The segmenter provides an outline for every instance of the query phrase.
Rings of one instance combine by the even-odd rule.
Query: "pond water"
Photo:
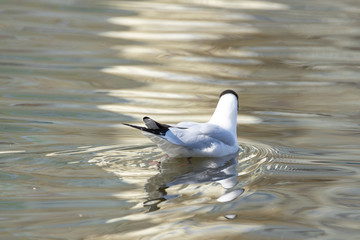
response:
[[[330,239],[356,239],[360,233],[360,120],[360,2],[355,0],[277,1],[194,0],[112,1],[78,0],[6,0],[1,2],[0,15],[0,131],[0,239]],[[234,89],[239,95],[238,141],[243,150],[239,155],[218,159],[200,159],[187,164],[185,159],[169,159],[141,133],[121,125],[121,121],[140,125],[143,116],[147,115],[161,122],[174,123],[184,120],[206,122],[216,106],[219,93],[226,89]]]

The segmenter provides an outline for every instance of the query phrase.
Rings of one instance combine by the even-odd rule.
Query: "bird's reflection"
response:
[[[194,158],[189,162],[183,158],[166,158],[162,160],[159,166],[159,173],[148,179],[145,189],[148,194],[148,200],[144,202],[144,206],[149,207],[149,212],[159,210],[159,204],[164,201],[178,197],[179,195],[169,195],[166,190],[172,186],[183,184],[195,184],[211,182],[218,182],[226,191],[216,200],[220,202],[227,202],[233,200],[243,193],[243,189],[238,187],[238,173],[236,168],[238,163],[238,153],[230,155],[220,158]]]

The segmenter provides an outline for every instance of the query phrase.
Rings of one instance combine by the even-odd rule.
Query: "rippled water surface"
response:
[[[1,2],[0,15],[0,218],[0,239],[356,239],[360,234],[360,189],[359,184],[360,120],[360,2],[355,0],[279,1],[191,0],[115,1],[75,0],[9,0]],[[220,92],[230,88],[239,92],[240,108],[238,123],[239,144],[243,150],[238,155],[217,159],[198,159],[190,164],[184,159],[169,159],[141,133],[119,124],[123,122],[140,124],[144,114],[169,124],[184,121],[207,121],[213,112]]]

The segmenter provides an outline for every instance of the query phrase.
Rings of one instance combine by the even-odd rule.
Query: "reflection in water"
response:
[[[241,188],[239,189],[236,187],[238,183],[237,175],[238,153],[230,155],[220,158],[193,158],[190,164],[185,159],[179,158],[166,158],[161,161],[158,174],[150,178],[145,186],[145,188],[148,194],[148,200],[144,202],[144,206],[148,206],[150,212],[159,209],[159,204],[164,201],[172,199],[180,196],[180,194],[173,195],[169,195],[166,190],[167,189],[173,186],[183,184],[198,184],[212,182],[219,182],[223,188],[227,190],[225,193],[221,194],[217,200],[220,202],[227,202],[232,200],[239,196],[244,190]]]

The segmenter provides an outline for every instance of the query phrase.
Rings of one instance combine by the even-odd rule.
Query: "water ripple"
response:
[[[275,152],[271,147],[259,144],[256,145],[248,144],[241,145],[242,150],[239,155],[233,155],[219,159],[215,158],[193,159],[191,164],[187,163],[185,159],[174,159],[161,157],[162,153],[157,149],[158,154],[154,154],[153,147],[138,146],[134,147],[107,146],[101,147],[82,147],[77,150],[57,152],[48,154],[48,156],[64,156],[69,155],[92,154],[92,159],[88,161],[97,165],[121,178],[124,183],[135,185],[144,185],[148,196],[144,204],[151,211],[155,211],[159,208],[163,201],[167,201],[181,196],[186,199],[193,195],[209,201],[217,200],[219,202],[227,202],[232,201],[241,195],[246,191],[252,191],[251,184],[260,179],[266,166],[274,159]],[[144,193],[138,192],[128,192],[124,191],[118,197],[128,201],[136,196],[137,199],[144,197]],[[212,187],[212,189],[198,188],[198,184],[209,184],[216,181],[224,190],[220,192],[217,186]],[[190,202],[194,201],[184,200]]]
[[[360,62],[359,47],[359,1],[348,0],[288,1],[183,0],[169,1],[57,1],[51,0],[21,1],[2,1],[1,10],[0,102],[1,112],[0,189],[2,201],[0,223],[3,227],[0,238],[61,239],[167,239],[171,238],[206,239],[210,233],[214,238],[333,239],[358,239],[359,214],[359,85]],[[139,123],[144,115],[154,114],[153,118],[169,124],[187,120],[206,122],[211,115],[221,91],[229,87],[239,93],[240,109],[238,132],[242,153],[227,159],[202,159],[190,165],[185,159],[168,159],[140,133],[121,126],[120,122]]]

